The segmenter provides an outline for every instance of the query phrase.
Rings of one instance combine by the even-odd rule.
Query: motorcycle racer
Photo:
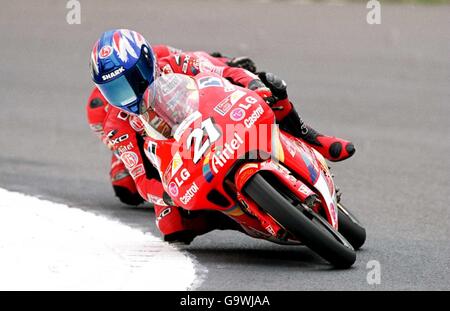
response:
[[[113,152],[111,160],[110,178],[115,194],[123,203],[131,205],[139,205],[145,201],[136,188],[135,182],[123,163]],[[86,107],[88,122],[91,128],[107,146],[113,149],[104,130],[104,123],[106,119],[107,111],[112,108],[96,86],[91,93]],[[226,57],[217,52],[209,54],[205,52],[199,51],[194,53],[221,66],[227,65],[231,67],[237,67],[245,69],[255,74],[256,68],[252,60],[246,57],[236,57],[234,58]],[[153,45],[153,51],[158,59],[163,61],[160,62],[165,64],[166,72],[172,71],[171,67],[166,63],[171,61],[169,60],[177,57],[183,53],[181,50],[165,45]],[[139,122],[138,118],[131,121],[134,124]],[[193,53],[187,53],[188,55]]]
[[[102,140],[113,152],[110,175],[115,193],[124,203],[136,205],[146,200],[154,204],[157,225],[164,236],[165,241],[182,241],[188,244],[196,236],[215,229],[238,229],[235,224],[217,215],[188,214],[178,207],[172,206],[164,198],[164,190],[157,170],[145,155],[144,148],[144,127],[140,119],[135,116],[145,113],[149,123],[165,137],[170,133],[170,127],[157,115],[142,104],[143,93],[150,87],[159,74],[179,73],[193,76],[201,72],[213,72],[222,76],[234,84],[246,87],[256,92],[262,97],[272,97],[276,100],[272,106],[280,126],[313,146],[329,160],[336,161],[350,157],[354,152],[353,144],[341,139],[320,134],[304,123],[298,115],[288,99],[285,82],[272,74],[263,72],[256,74],[241,67],[256,71],[254,64],[249,59],[243,58],[230,59],[217,53],[210,55],[205,52],[185,52],[166,46],[150,46],[143,36],[131,30],[120,29],[105,32],[94,45],[91,56],[91,71],[93,80],[96,85],[89,98],[87,107],[89,124]]]

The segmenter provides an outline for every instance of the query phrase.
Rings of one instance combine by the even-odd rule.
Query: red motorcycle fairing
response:
[[[176,204],[188,210],[213,209],[225,211],[235,206],[234,199],[229,196],[223,187],[224,178],[237,160],[252,151],[258,150],[259,153],[270,154],[270,134],[268,142],[266,135],[263,135],[265,142],[260,145],[254,138],[258,134],[254,125],[261,125],[272,129],[274,121],[274,114],[264,101],[253,91],[234,85],[217,75],[209,73],[198,75],[192,78],[197,84],[199,101],[198,110],[191,114],[178,125],[173,138],[165,140],[157,140],[147,137],[145,150],[151,161],[158,167],[163,185],[166,191],[172,198]]]
[[[320,198],[330,224],[337,229],[336,199],[333,182],[323,157],[304,143],[286,133],[279,131],[273,111],[255,92],[234,85],[217,75],[209,73],[190,77],[182,77],[189,94],[182,98],[195,99],[197,105],[190,103],[194,109],[190,112],[182,115],[183,119],[178,122],[172,138],[163,140],[147,137],[145,148],[147,156],[158,169],[165,190],[171,197],[176,205],[188,210],[214,209],[225,213],[237,221],[249,235],[260,238],[269,239],[279,243],[298,242],[294,240],[286,241],[286,236],[282,229],[271,217],[260,210],[241,190],[246,181],[259,170],[268,170],[303,201],[314,194]],[[232,170],[237,172],[234,176],[235,185],[226,184],[234,190],[235,197],[231,197],[224,187],[227,177]],[[175,91],[166,105],[170,109],[171,101],[179,95]],[[164,88],[165,93],[173,92]]]
[[[248,198],[241,192],[247,182],[255,174],[262,171],[267,171],[299,198],[301,202],[314,202],[313,196],[320,198],[321,204],[315,204],[314,209],[317,213],[321,207],[325,212],[328,221],[336,230],[338,225],[337,218],[335,188],[325,160],[320,154],[299,140],[285,132],[279,132],[279,140],[273,138],[274,143],[280,145],[273,148],[273,158],[260,163],[248,163],[241,166],[236,172],[235,177],[235,181],[238,192],[238,197],[244,201],[253,214],[257,215],[267,231],[276,232],[279,226],[264,214],[259,214],[259,208],[253,204],[251,199]]]
[[[244,194],[243,189],[252,176],[261,171],[265,171],[276,177],[278,181],[289,189],[293,193],[297,195],[302,202],[306,201],[316,195],[302,182],[294,177],[289,170],[277,162],[277,160],[269,159],[263,162],[247,163],[241,166],[235,173],[235,182],[238,193],[238,199],[242,206],[259,220],[265,230],[273,236],[281,240],[285,238],[285,232],[273,218],[261,211],[259,207],[249,198]]]
[[[280,132],[280,142],[283,147],[283,155],[280,161],[294,173],[308,185],[312,191],[318,195],[322,203],[322,207],[326,214],[328,222],[337,230],[338,229],[337,212],[337,203],[334,183],[328,166],[323,156],[313,148],[309,146],[299,139],[285,132]]]

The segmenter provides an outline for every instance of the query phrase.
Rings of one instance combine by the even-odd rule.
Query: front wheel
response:
[[[244,190],[256,204],[271,216],[284,228],[300,240],[307,246],[326,260],[335,266],[341,268],[348,268],[356,261],[356,253],[350,244],[337,232],[332,228],[324,223],[325,221],[318,220],[320,216],[309,218],[298,208],[290,203],[287,199],[265,180],[259,173],[252,177],[244,188]]]
[[[358,250],[364,243],[366,239],[366,230],[359,222],[342,204],[338,203],[338,231],[348,240],[355,250]]]

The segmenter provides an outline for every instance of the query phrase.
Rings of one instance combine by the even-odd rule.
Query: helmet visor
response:
[[[148,86],[154,82],[156,72],[153,58],[143,49],[141,55],[135,65],[119,77],[105,83],[97,84],[97,86],[110,104],[118,108],[133,114],[140,114],[139,107],[144,93]]]
[[[124,75],[109,82],[104,84],[99,85],[100,90],[101,88],[102,93],[109,103],[119,108],[125,107],[129,104],[135,102],[137,98],[136,94],[129,82],[126,76]]]

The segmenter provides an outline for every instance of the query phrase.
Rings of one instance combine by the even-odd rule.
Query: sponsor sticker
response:
[[[125,135],[121,135],[121,136],[114,139],[110,139],[111,144],[113,145],[126,141],[129,137],[129,135],[127,134],[123,134]]]
[[[174,181],[178,187],[181,187],[184,183],[186,181],[190,178],[190,174],[188,170],[185,168],[183,169],[182,169],[179,176],[175,177]]]
[[[186,55],[184,59],[183,65],[182,68],[182,72],[185,73],[186,73],[188,69],[189,59],[190,61],[190,56],[188,55]]]
[[[175,75],[170,75],[172,76],[165,76],[163,85],[161,83],[160,89],[162,93],[164,96],[169,94],[172,92],[181,84],[182,80],[182,79]]]
[[[117,132],[119,130],[115,129],[111,131],[107,134],[108,139],[109,138],[115,137],[114,136]]]
[[[204,77],[197,80],[198,86],[199,89],[203,89],[209,87],[223,87],[223,83],[221,79],[217,77],[213,77],[209,76],[208,77]]]
[[[218,104],[216,106],[213,110],[223,116],[225,116],[236,103],[246,94],[245,92],[240,90],[235,90],[231,95],[227,97]],[[247,109],[248,109],[248,107],[246,108],[245,106],[243,107]]]
[[[241,183],[254,174],[255,170],[259,168],[259,165],[255,163],[249,163],[251,164],[247,164],[242,167],[239,172],[239,178],[238,182]]]
[[[111,46],[107,45],[103,46],[99,53],[99,58],[102,59],[109,57],[112,53],[113,50]]]
[[[171,173],[173,177],[179,170],[182,167],[183,163],[182,159],[179,153],[177,152],[174,156],[172,160],[171,169]]]
[[[236,108],[232,110],[230,114],[230,118],[234,121],[240,121],[245,118],[245,113],[244,109],[240,108]]]
[[[215,106],[214,110],[222,116],[225,116],[230,110],[233,106],[233,105],[231,102],[229,97],[227,97],[218,104]]]
[[[129,121],[130,124],[134,131],[135,130],[137,132],[142,132],[144,129],[144,125],[142,121],[137,117],[131,117]]]
[[[211,168],[216,175],[219,171],[219,169],[224,167],[228,161],[229,160],[233,158],[235,153],[244,142],[237,132],[235,133],[233,138],[229,143],[225,143],[222,149],[218,152],[214,154],[212,154],[211,159]]]
[[[119,155],[119,156],[128,151],[131,151],[134,147],[133,143],[131,142],[129,143],[128,144],[128,145],[123,146],[119,146],[117,149],[117,151]]]
[[[199,188],[195,182],[191,185],[191,186],[186,192],[180,199],[180,201],[184,204],[188,204],[192,199],[198,191],[199,189]]]
[[[189,179],[191,175],[190,175],[189,171],[185,168],[183,168],[179,174],[177,175],[179,176],[174,177],[173,181],[170,182],[167,187],[170,194],[173,196],[177,197],[179,193],[178,189]],[[168,175],[170,171],[171,167],[169,166],[165,174],[164,179],[167,180],[165,183],[168,181]]]
[[[249,97],[246,97],[245,101],[250,104],[254,104],[258,101],[255,97],[251,96],[247,96]]]
[[[264,109],[259,105],[248,118],[244,120],[244,123],[247,128],[251,128],[258,120],[264,113]]]
[[[127,120],[128,116],[128,114],[122,111],[120,111],[117,116],[117,118],[122,120],[125,121]]]
[[[171,213],[171,207],[168,207],[162,211],[158,216],[156,219],[156,223],[157,223],[163,218]]]
[[[120,155],[121,159],[125,165],[128,170],[130,170],[135,167],[138,163],[138,157],[136,153],[129,151],[130,152],[125,152]]]
[[[179,191],[178,187],[175,182],[170,182],[168,186],[168,192],[174,197],[178,197],[179,193]]]
[[[180,65],[181,64],[180,59],[180,55],[178,54],[174,56],[175,61],[177,65]]]
[[[246,93],[244,91],[240,90],[237,90],[231,94],[230,97],[230,101],[233,105],[237,103]]]
[[[154,142],[150,141],[148,144],[147,153],[146,153],[149,159],[152,163],[154,166],[159,167],[159,163],[158,158],[156,154],[157,144]]]
[[[124,72],[125,71],[124,67],[121,67],[109,73],[102,76],[102,80],[104,81],[109,80]]]
[[[129,171],[131,176],[134,178],[132,179],[136,179],[136,178],[145,174],[145,170],[143,165],[141,164],[139,165],[138,165]]]

